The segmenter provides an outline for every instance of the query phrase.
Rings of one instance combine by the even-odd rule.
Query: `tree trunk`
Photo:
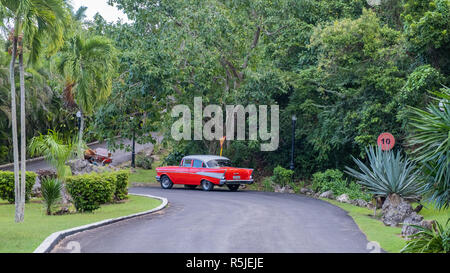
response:
[[[25,200],[26,176],[26,115],[25,104],[26,100],[25,87],[24,71],[23,56],[23,44],[20,42],[19,62],[20,92],[20,99],[21,129],[21,143],[20,141],[21,149],[21,176],[20,174],[21,182],[20,180],[21,186],[21,190],[20,194],[21,200],[20,206],[22,219],[20,220],[22,221],[24,220]]]
[[[23,221],[23,217],[20,210],[20,192],[21,192],[19,180],[19,157],[18,150],[17,127],[16,101],[15,82],[15,66],[17,47],[17,37],[14,37],[12,44],[12,53],[10,65],[10,73],[11,95],[11,105],[12,127],[13,148],[14,168],[15,194],[15,221],[19,222]]]
[[[82,111],[80,110],[81,115],[80,118],[79,134],[78,139],[78,157],[81,159],[85,158],[84,157],[84,152],[82,151],[82,147],[83,139],[82,141],[83,136],[84,124],[84,117]]]

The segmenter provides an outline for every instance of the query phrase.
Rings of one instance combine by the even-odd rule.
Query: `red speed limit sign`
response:
[[[395,139],[393,135],[387,132],[386,132],[379,135],[377,141],[378,147],[379,145],[384,152],[393,148],[395,144]]]

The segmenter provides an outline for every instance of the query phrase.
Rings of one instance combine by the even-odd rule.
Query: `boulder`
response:
[[[73,159],[75,160],[71,160],[66,163],[71,169],[72,175],[76,175],[88,173],[95,172],[99,173],[109,171],[113,171],[117,170],[116,168],[110,165],[106,166],[100,166],[89,163],[87,160],[81,159]]]
[[[305,188],[301,188],[300,191],[301,194],[312,195],[314,193],[311,189]]]
[[[334,199],[334,196],[332,191],[330,190],[325,192],[324,192],[319,195],[320,198],[323,198]]]
[[[289,186],[288,185],[286,186],[281,187],[280,185],[276,184],[274,188],[274,191],[280,193],[295,193],[293,189]]]
[[[426,228],[432,229],[433,223],[433,221],[431,221],[423,220],[423,216],[420,215],[415,212],[413,212],[407,217],[406,217],[402,224],[402,236],[407,238],[407,237],[417,233],[420,231],[416,228],[409,225],[413,225],[420,226]]]
[[[369,203],[364,200],[360,199],[354,199],[356,200],[351,200],[351,203],[354,205],[361,207],[367,207]]]
[[[348,195],[346,194],[342,194],[340,195],[335,199],[338,201],[342,203],[349,203],[350,205],[351,201]]]
[[[411,205],[406,201],[402,198],[396,194],[392,194],[384,201],[382,208],[383,215],[382,216],[382,222],[387,226],[393,226],[393,227],[397,226],[405,220],[409,216],[413,213],[413,209]]]

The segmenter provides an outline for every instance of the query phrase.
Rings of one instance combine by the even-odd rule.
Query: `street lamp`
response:
[[[81,122],[81,115],[82,117],[81,111],[77,111],[76,115],[77,119],[77,124],[79,129],[80,128]]]
[[[132,121],[133,121],[134,117],[130,117],[131,122],[133,127],[132,128],[132,152],[131,167],[134,168],[135,168],[135,132],[134,125]]]
[[[292,135],[291,152],[291,158],[290,169],[293,170],[294,170],[294,150],[295,144],[294,146],[295,140],[295,126],[297,118],[295,115],[292,115]]]

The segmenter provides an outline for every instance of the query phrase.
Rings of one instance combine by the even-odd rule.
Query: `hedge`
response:
[[[107,203],[116,200],[122,200],[127,198],[128,191],[127,186],[128,186],[129,172],[127,171],[119,171],[115,172],[94,173],[72,176],[66,178],[66,187],[73,200],[75,207],[79,212],[92,211],[99,208],[101,204]]]
[[[0,171],[0,199],[6,200],[10,203],[15,203],[15,189],[14,176],[14,172],[6,171]],[[26,176],[25,180],[26,180],[25,194],[26,202],[30,200],[32,189],[35,183],[37,175],[33,172],[26,172]]]

